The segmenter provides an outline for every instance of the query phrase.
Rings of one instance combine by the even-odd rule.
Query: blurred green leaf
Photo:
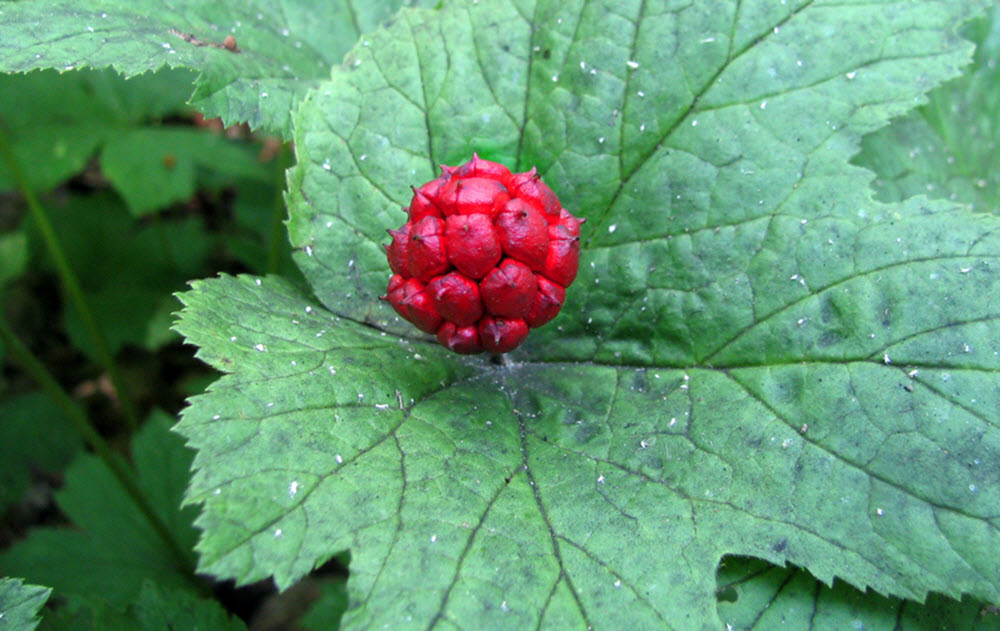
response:
[[[66,598],[54,612],[46,615],[40,630],[65,631],[243,631],[247,627],[238,619],[229,615],[217,601],[195,596],[185,590],[164,588],[151,581],[146,581],[134,602],[116,608],[97,598],[86,599],[77,595]]]
[[[203,130],[187,129],[137,129],[117,135],[106,144],[101,154],[101,170],[125,199],[134,215],[141,215],[189,198],[196,192],[200,171],[213,171],[224,174],[233,180],[248,178],[266,179],[268,173],[257,160],[255,148],[245,143],[237,144]]]
[[[49,597],[51,588],[25,584],[19,579],[1,577],[0,582],[0,631],[31,631],[37,627],[38,622],[37,615],[39,611]]]
[[[302,628],[308,631],[337,631],[340,627],[340,621],[348,606],[348,594],[345,580],[325,580],[321,585],[319,598],[308,612],[300,619],[299,624]]]
[[[153,330],[154,320],[163,323],[164,310],[174,310],[177,305],[170,297],[171,292],[182,289],[189,278],[203,274],[214,240],[198,217],[139,221],[133,218],[116,197],[109,194],[71,195],[62,203],[49,204],[49,212],[70,264],[77,274],[89,302],[113,352],[127,344],[152,349],[177,338],[165,330]],[[66,328],[75,346],[89,355],[94,356],[92,342],[76,311],[69,308],[64,314]],[[31,246],[36,253],[45,250],[39,242]]]
[[[30,393],[17,396],[8,396],[0,401],[0,491],[0,513],[4,512],[10,505],[22,499],[34,471],[59,472],[77,455],[83,445],[81,439],[55,404],[42,393]]]
[[[28,261],[28,242],[26,234],[21,229],[0,234],[0,290],[10,281],[18,277],[25,271]]]
[[[53,587],[58,593],[79,595],[86,599],[104,600],[113,606],[123,607],[139,598],[144,582],[150,579],[163,588],[193,590],[193,578],[176,566],[176,559],[104,464],[94,456],[86,455],[78,458],[66,473],[66,486],[55,497],[59,506],[76,528],[37,528],[28,537],[0,554],[0,565],[7,571]],[[160,411],[150,417],[133,441],[133,455],[139,486],[147,495],[156,510],[184,547],[193,546],[196,534],[191,524],[195,511],[180,508],[180,502],[188,477],[192,454],[178,437],[169,432],[170,417]]]

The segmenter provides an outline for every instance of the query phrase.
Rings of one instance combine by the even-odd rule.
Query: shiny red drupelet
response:
[[[442,345],[460,354],[509,352],[521,344],[531,329],[542,326],[557,316],[578,270],[580,224],[584,222],[563,209],[555,193],[541,181],[535,169],[514,175],[502,164],[480,159],[475,153],[470,161],[458,167],[442,166],[443,175],[415,189],[405,225],[389,232],[393,241],[385,247],[392,274],[384,297],[400,315],[421,330],[435,335]]]

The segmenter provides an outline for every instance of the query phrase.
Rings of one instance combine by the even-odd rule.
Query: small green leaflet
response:
[[[24,584],[22,580],[13,578],[1,577],[0,582],[0,628],[4,631],[32,631],[38,625],[37,613],[48,599],[51,592],[51,588]]]

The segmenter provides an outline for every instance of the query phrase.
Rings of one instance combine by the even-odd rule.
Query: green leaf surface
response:
[[[186,411],[178,429],[198,452],[187,501],[202,504],[201,569],[245,582],[271,576],[284,588],[343,548],[352,552],[346,628],[720,628],[715,573],[722,557],[740,555],[801,566],[817,577],[916,601],[931,593],[999,600],[1000,416],[997,384],[1000,222],[959,205],[917,198],[890,205],[871,200],[870,173],[847,164],[863,136],[906,111],[968,60],[970,48],[954,31],[987,2],[831,3],[817,1],[695,4],[511,2],[448,3],[441,11],[401,11],[397,22],[354,50],[352,68],[312,93],[296,114],[297,167],[290,174],[290,232],[300,266],[324,309],[280,279],[224,278],[195,284],[177,328],[224,377]],[[451,355],[404,327],[378,299],[390,274],[382,250],[385,229],[401,225],[409,188],[434,176],[434,164],[463,162],[475,151],[524,170],[535,163],[568,209],[586,217],[582,271],[559,318],[500,363]]]
[[[779,568],[759,560],[742,558],[727,558],[720,568],[720,615],[729,631],[763,631],[780,628],[799,629],[861,629],[872,631],[984,631],[1000,629],[1000,618],[994,608],[969,598],[957,602],[934,594],[923,604],[858,591],[837,580],[832,587],[820,584],[806,572],[793,568]]]
[[[55,496],[59,507],[76,528],[42,528],[33,530],[26,539],[5,550],[0,557],[0,564],[6,571],[53,587],[60,593],[73,594],[123,607],[139,597],[144,581],[151,580],[164,588],[192,590],[192,581],[177,564],[169,549],[103,463],[94,456],[80,456],[67,472],[65,487]],[[140,486],[158,513],[183,546],[193,546],[196,534],[192,526],[193,510],[180,510],[180,501],[187,480],[192,455],[177,437],[169,433],[169,416],[159,411],[151,417],[136,436],[133,445],[133,456]]]
[[[37,627],[38,621],[37,617],[38,612],[48,599],[51,588],[24,584],[22,580],[14,578],[0,577],[0,631],[31,631]]]
[[[973,64],[966,74],[931,93],[929,103],[864,139],[861,152],[853,162],[871,169],[879,175],[873,184],[879,200],[896,201],[918,194],[961,201],[972,205],[976,211],[1000,212],[1000,163],[997,159],[1000,136],[1000,7],[994,7],[989,16],[971,23],[964,31],[979,46]]]
[[[60,472],[82,448],[82,441],[69,422],[51,399],[40,393],[29,393],[17,396],[7,396],[0,403],[0,493],[0,514],[12,504],[22,500],[32,478],[32,471]]]
[[[87,66],[96,68],[110,66],[129,77],[165,66],[196,69],[201,75],[190,101],[208,116],[221,116],[227,124],[242,122],[290,137],[290,113],[309,88],[328,76],[362,32],[371,30],[405,2],[401,0],[340,0],[330,3],[319,0],[255,0],[237,3],[222,3],[205,0],[185,0],[166,5],[152,0],[107,2],[67,0],[25,0],[0,4],[0,71],[21,72],[39,68],[72,69]],[[223,48],[226,36],[234,36],[238,52]]]

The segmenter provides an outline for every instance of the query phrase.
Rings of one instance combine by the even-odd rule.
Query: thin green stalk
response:
[[[101,436],[95,430],[80,406],[73,400],[34,354],[23,344],[10,327],[5,317],[0,312],[0,337],[7,352],[40,386],[71,422],[83,438],[109,469],[175,557],[181,569],[194,580],[194,562],[192,552],[181,545],[136,483],[132,473],[114,453]]]
[[[27,180],[13,151],[2,129],[0,129],[0,150],[19,188],[27,203],[33,219],[37,225],[48,250],[54,262],[66,292],[77,311],[94,345],[98,360],[108,374],[117,395],[130,432],[134,434],[139,425],[139,419],[133,399],[112,356],[107,341],[86,301],[78,280],[68,262],[45,210],[39,202]]]
[[[288,243],[283,225],[283,221],[287,213],[286,210],[283,186],[278,186],[276,196],[268,238],[268,247],[265,274],[277,274],[279,269],[282,246]],[[277,181],[284,181],[283,175],[289,164],[289,155],[287,143],[283,143],[278,153],[274,158],[275,168],[278,172]]]

